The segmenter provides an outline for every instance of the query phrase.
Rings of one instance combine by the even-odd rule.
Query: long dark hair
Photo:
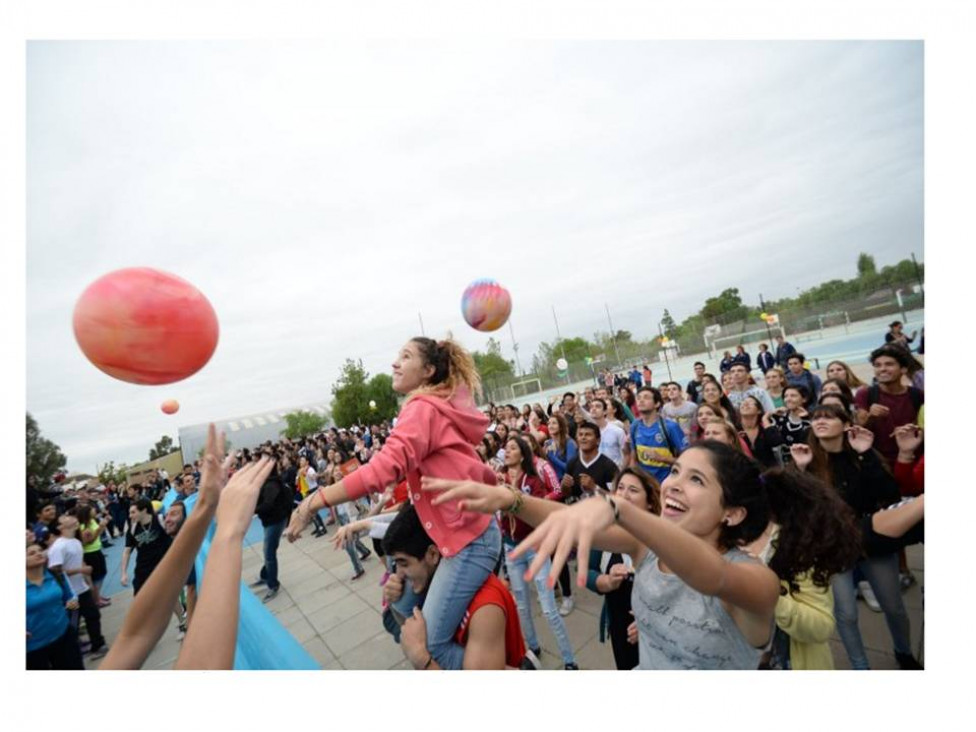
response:
[[[780,525],[780,532],[774,543],[775,552],[768,565],[780,579],[788,582],[792,593],[798,591],[797,578],[807,571],[815,586],[828,587],[831,576],[849,570],[862,555],[861,531],[853,511],[842,497],[821,480],[800,471],[780,468],[775,468],[765,472],[762,477],[767,489],[770,509],[774,520]]]
[[[556,412],[551,415],[551,418],[556,420],[559,425],[559,433],[558,438],[551,435],[550,436],[557,448],[557,452],[565,454],[568,443],[570,439],[568,422],[563,414]]]
[[[706,449],[721,485],[724,507],[744,507],[747,517],[736,526],[723,526],[718,541],[724,547],[739,546],[753,541],[761,536],[772,519],[780,528],[774,547],[775,553],[767,566],[796,593],[798,577],[809,572],[815,586],[827,587],[832,576],[850,569],[861,555],[861,536],[853,511],[839,495],[817,478],[792,469],[775,468],[762,472],[758,462],[721,443],[707,440],[688,449]]]
[[[811,428],[808,435],[808,443],[812,453],[812,459],[808,469],[809,473],[818,478],[828,485],[835,488],[828,454]],[[812,411],[809,418],[811,422],[819,415],[825,414],[839,419],[846,425],[850,426],[853,422],[849,412],[835,405],[818,405]],[[858,465],[856,452],[850,444],[845,435],[842,441],[841,453],[846,453],[853,465]]]
[[[521,452],[520,468],[525,475],[538,478],[538,474],[535,468],[533,454],[530,446],[523,438],[516,434],[510,434],[506,442],[506,448],[508,442],[515,442]]]

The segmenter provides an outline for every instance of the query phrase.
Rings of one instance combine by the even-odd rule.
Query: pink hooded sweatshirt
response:
[[[456,500],[432,507],[430,500],[438,494],[421,491],[421,475],[438,478],[465,479],[494,484],[497,476],[481,461],[474,448],[484,435],[489,423],[488,418],[478,412],[467,390],[459,388],[451,400],[429,395],[414,396],[401,410],[395,428],[382,448],[370,461],[342,480],[351,501],[371,492],[381,492],[388,485],[407,478],[410,498],[425,529],[444,557],[454,556],[472,541],[483,533],[493,519],[490,515],[458,510]]]

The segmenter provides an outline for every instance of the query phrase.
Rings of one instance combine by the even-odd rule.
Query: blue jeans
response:
[[[910,637],[910,621],[902,599],[898,570],[898,554],[894,553],[860,560],[855,568],[861,572],[872,588],[884,613],[896,653],[911,654]],[[858,625],[858,611],[852,570],[832,577],[831,584],[835,599],[834,609],[837,631],[843,643],[853,669],[868,669],[869,665]]]
[[[517,559],[510,557],[515,546],[505,543],[505,557],[511,589],[517,604],[523,635],[529,648],[534,649],[540,648],[531,614],[530,601],[528,594],[528,584],[523,577],[537,553],[530,549]],[[556,607],[554,590],[547,585],[548,577],[551,567],[551,561],[548,557],[534,580],[536,591],[539,597],[541,608],[557,641],[564,664],[575,663],[574,653],[563,618],[559,614]]]
[[[442,558],[428,588],[423,595],[415,594],[409,582],[405,582],[402,597],[389,606],[383,616],[383,625],[399,644],[400,630],[397,615],[402,619],[412,617],[414,607],[421,606],[427,627],[428,650],[442,669],[462,669],[464,649],[453,640],[467,609],[477,592],[492,573],[501,555],[501,533],[497,523],[493,520],[482,534],[453,557]]]
[[[427,649],[442,669],[460,670],[463,664],[464,648],[453,641],[454,637],[473,598],[492,572],[501,553],[501,533],[496,521],[492,520],[482,534],[472,541],[453,557],[442,557],[424,598],[419,597],[410,592],[413,604],[408,606],[409,583],[405,588],[404,597],[394,605],[398,612],[406,617],[412,616],[412,608],[422,601],[423,613],[427,628]]]
[[[357,538],[352,542],[347,544],[345,549],[353,566],[355,574],[358,575],[364,571],[360,560],[360,555],[367,555],[371,551]],[[337,513],[337,519],[340,526],[346,526],[350,521],[347,514]]]
[[[276,589],[279,585],[277,573],[278,571],[277,556],[276,556],[281,537],[288,521],[284,518],[281,522],[264,527],[264,536],[263,545],[264,563],[259,576],[265,580],[269,589]]]

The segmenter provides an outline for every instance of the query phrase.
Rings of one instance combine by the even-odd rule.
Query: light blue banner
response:
[[[239,620],[234,666],[234,670],[319,670],[320,666],[254,594],[241,581]],[[216,526],[215,520],[210,526],[195,561],[198,591],[202,586],[207,558]],[[185,501],[188,514],[195,505],[198,494],[194,493]]]

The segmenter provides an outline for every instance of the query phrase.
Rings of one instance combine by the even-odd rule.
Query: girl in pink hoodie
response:
[[[420,337],[411,339],[402,348],[392,368],[393,390],[409,396],[400,411],[396,426],[380,452],[367,463],[342,480],[310,494],[298,507],[285,534],[289,541],[298,539],[316,511],[364,496],[369,492],[381,493],[388,484],[408,480],[409,496],[428,535],[436,542],[442,558],[424,599],[423,614],[427,629],[427,644],[433,659],[444,669],[461,669],[464,649],[452,640],[473,597],[495,567],[501,554],[501,532],[491,516],[459,510],[456,500],[433,507],[430,496],[419,489],[421,476],[494,483],[497,477],[479,458],[474,447],[487,431],[488,419],[476,409],[471,395],[480,390],[480,380],[471,356],[452,339],[439,342]]]

